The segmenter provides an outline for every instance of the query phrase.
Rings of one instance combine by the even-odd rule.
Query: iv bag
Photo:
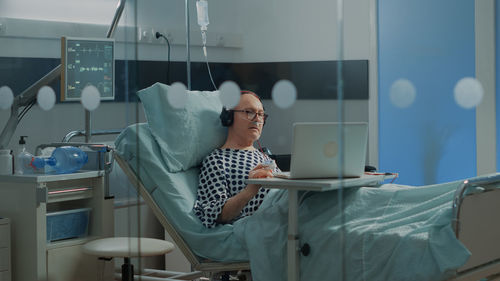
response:
[[[209,24],[208,9],[208,2],[205,0],[199,0],[196,2],[197,12],[197,17],[199,26],[206,29],[207,25]]]

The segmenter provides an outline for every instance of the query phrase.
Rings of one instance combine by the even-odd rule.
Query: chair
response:
[[[124,263],[121,269],[121,281],[132,281],[134,278],[134,271],[133,266],[130,262],[130,258],[135,257],[142,257],[162,255],[170,252],[174,250],[174,245],[168,241],[156,239],[139,237],[141,238],[129,237],[112,237],[93,240],[83,245],[82,249],[84,253],[96,256],[102,259],[117,257],[124,258]]]

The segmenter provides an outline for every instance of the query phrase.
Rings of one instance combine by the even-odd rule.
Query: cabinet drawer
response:
[[[0,281],[11,281],[11,275],[10,271],[0,271]]]
[[[5,225],[0,225],[0,248],[5,247],[9,247],[10,234],[9,232],[10,228],[8,224],[3,224]]]
[[[70,246],[55,248],[47,250],[47,280],[52,281],[78,281],[101,280],[113,280],[113,273],[114,269],[113,262],[105,262],[92,255],[84,254],[81,248],[83,245],[74,245]]]
[[[9,270],[9,257],[10,255],[9,248],[0,248],[0,271],[2,271]]]

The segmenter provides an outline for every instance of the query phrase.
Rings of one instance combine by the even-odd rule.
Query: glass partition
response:
[[[400,197],[383,197],[385,190],[408,189],[451,182],[495,172],[497,159],[495,81],[491,69],[494,58],[497,8],[492,1],[381,1],[370,0],[340,1],[257,0],[113,1],[43,1],[2,1],[0,5],[0,149],[8,151],[13,175],[23,145],[18,142],[24,135],[26,151],[41,159],[47,168],[28,167],[22,174],[2,177],[1,184],[25,177],[58,176],[48,159],[57,148],[67,145],[79,147],[88,153],[89,171],[99,171],[90,185],[81,179],[61,179],[64,183],[38,185],[48,189],[48,200],[41,205],[47,213],[90,208],[88,233],[83,237],[39,244],[38,253],[50,256],[31,261],[48,271],[36,273],[54,280],[69,280],[57,265],[60,247],[80,245],[105,236],[144,237],[172,241],[177,250],[132,260],[138,274],[143,268],[165,269],[177,272],[204,271],[199,275],[225,279],[223,271],[205,269],[206,260],[233,263],[226,270],[239,277],[252,275],[257,280],[316,280],[317,253],[324,251],[340,253],[322,261],[336,280],[370,280],[385,258],[383,248],[374,242],[380,232],[408,228],[410,215],[396,222],[385,216],[409,202],[404,201],[389,211]],[[90,45],[69,47],[61,37],[89,42],[113,42],[113,66],[109,64],[110,52]],[[285,170],[299,178],[298,182],[258,182],[258,173],[274,177]],[[113,267],[119,268],[124,261],[118,258],[114,263],[99,261],[100,271],[88,273],[108,281]],[[75,90],[66,82],[70,78],[79,90],[76,101],[62,101],[60,92]],[[66,183],[75,185],[78,199],[54,199],[54,192],[72,190]],[[16,253],[12,262],[13,281],[25,276]],[[259,164],[272,165],[273,173],[253,170]],[[375,207],[360,207],[357,202],[372,200]],[[0,218],[18,214],[0,208]],[[84,253],[85,265],[96,257]],[[104,194],[93,189],[101,180]],[[110,80],[113,84],[114,99],[110,100]],[[78,47],[82,57],[70,53]],[[69,77],[75,69],[84,74]],[[329,181],[316,186],[318,178]]]
[[[1,216],[11,219],[11,266],[0,269],[1,280],[111,280],[114,273],[115,261],[99,262],[97,254],[84,252],[82,246],[99,238],[118,236],[140,237],[140,208],[144,205],[113,159],[114,141],[126,126],[146,121],[135,94],[138,88],[137,12],[136,1],[45,1],[43,5],[35,1],[1,1],[0,9],[0,147],[2,151]],[[148,226],[147,235],[163,238],[163,229],[159,226]],[[155,268],[163,267],[163,260],[145,261]],[[123,264],[123,259],[116,259],[117,269]],[[66,89],[66,98],[61,97],[61,89]]]

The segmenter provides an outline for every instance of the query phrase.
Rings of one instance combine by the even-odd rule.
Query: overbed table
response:
[[[298,191],[317,191],[321,192],[343,188],[360,187],[372,187],[377,186],[386,180],[394,178],[396,175],[388,174],[382,174],[370,175],[366,174],[359,178],[329,179],[286,179],[278,178],[256,179],[248,179],[246,184],[260,184],[267,188],[288,189],[288,206],[289,210],[288,219],[288,234],[287,251],[288,281],[299,281],[299,271],[300,267],[299,260],[300,243],[298,235]]]

